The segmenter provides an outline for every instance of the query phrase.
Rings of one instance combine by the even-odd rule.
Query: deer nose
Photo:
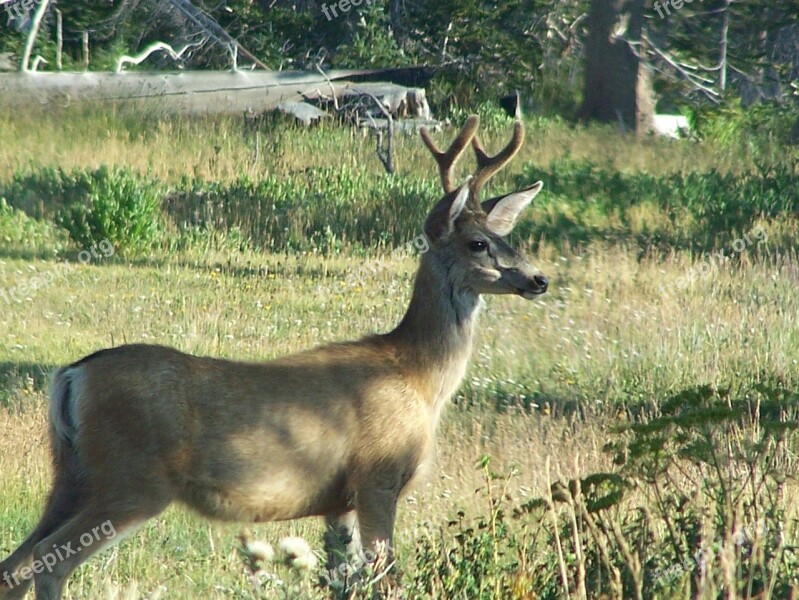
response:
[[[543,291],[547,290],[548,284],[548,280],[546,276],[540,275],[535,275],[533,278],[534,283]]]

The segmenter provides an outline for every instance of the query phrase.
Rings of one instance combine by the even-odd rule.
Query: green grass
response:
[[[757,389],[796,390],[799,376],[799,307],[795,223],[796,162],[787,150],[778,161],[744,143],[715,152],[712,143],[633,140],[603,128],[573,128],[559,121],[530,121],[524,153],[492,185],[495,193],[540,177],[548,189],[513,236],[553,283],[541,299],[488,298],[469,373],[440,427],[438,459],[426,481],[401,502],[397,533],[400,562],[411,597],[434,593],[442,597],[564,597],[563,572],[576,598],[583,580],[589,598],[606,593],[615,567],[628,598],[633,582],[679,560],[662,535],[669,523],[660,512],[653,517],[653,543],[634,547],[644,562],[640,569],[601,559],[600,539],[621,558],[619,538],[588,535],[577,499],[511,520],[512,512],[552,493],[551,484],[617,470],[604,443],[624,439],[613,427],[633,423],[655,423],[664,402],[685,389],[719,390],[722,402],[759,398]],[[393,327],[406,309],[415,262],[413,252],[391,252],[419,234],[422,217],[438,195],[433,165],[416,137],[398,140],[398,177],[382,175],[371,141],[343,129],[297,130],[268,125],[257,131],[233,120],[141,119],[131,115],[65,113],[48,119],[0,116],[0,191],[14,208],[0,206],[0,289],[13,298],[0,297],[0,431],[14,433],[0,437],[0,556],[10,552],[37,520],[49,480],[44,404],[48,370],[99,348],[131,341],[168,344],[193,353],[256,361]],[[255,598],[256,594],[236,547],[241,525],[210,524],[176,506],[136,534],[83,566],[70,580],[69,597]],[[79,261],[80,246],[53,223],[58,209],[54,194],[33,185],[47,169],[87,172],[103,164],[127,169],[131,177],[157,181],[165,190],[165,238],[147,248]],[[648,597],[717,597],[730,562],[718,559],[707,582],[692,582],[692,568],[677,576],[671,588],[650,588]],[[790,476],[780,495],[753,495],[790,542],[796,544],[797,490]],[[630,516],[652,499],[644,485],[601,514],[605,528],[615,525],[631,545],[644,527]],[[318,522],[306,521],[253,527],[254,536],[274,543],[284,535],[301,535],[320,549]],[[264,597],[323,597],[323,593],[284,566],[269,567],[287,584],[264,593]],[[714,543],[724,525],[686,515],[702,531],[685,543]],[[735,240],[761,226],[769,239],[735,251]],[[782,584],[792,586],[788,551],[781,562],[769,559]],[[499,121],[485,135],[489,148],[497,148],[507,132]],[[757,426],[742,418],[729,435],[757,437]],[[674,481],[664,488],[675,500],[698,501]],[[790,475],[796,466],[781,454],[775,460],[779,474]],[[721,250],[729,259],[706,268],[707,254]],[[468,579],[475,563],[485,570],[481,583]],[[716,500],[710,487],[697,496],[709,506]],[[758,454],[750,461],[771,476]],[[685,409],[707,398],[692,395]],[[737,564],[743,574],[750,564],[739,557]],[[624,471],[632,483],[642,475]]]

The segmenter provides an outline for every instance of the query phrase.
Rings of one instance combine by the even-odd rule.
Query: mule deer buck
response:
[[[481,186],[516,154],[523,142],[523,123],[517,119],[510,143],[494,157],[487,155],[476,137],[478,118],[472,115],[447,151],[440,151],[424,129],[421,136],[437,161],[445,194],[427,216],[423,227],[430,249],[421,256],[408,311],[394,330],[352,342],[331,344],[263,363],[244,363],[188,355],[166,346],[128,345],[101,350],[57,371],[51,385],[49,419],[55,476],[42,519],[27,539],[0,565],[0,598],[21,598],[35,580],[37,600],[57,600],[71,571],[112,541],[100,540],[79,550],[83,535],[111,522],[118,539],[177,500],[211,519],[258,522],[324,516],[327,522],[325,544],[332,556],[339,549],[359,558],[366,551],[390,553],[398,498],[432,454],[439,415],[465,375],[482,294],[517,294],[529,300],[546,291],[549,281],[504,241],[522,211],[542,188],[542,183],[480,203]],[[470,144],[477,157],[477,172],[460,187],[453,185],[452,167]],[[51,553],[61,548],[57,562]]]

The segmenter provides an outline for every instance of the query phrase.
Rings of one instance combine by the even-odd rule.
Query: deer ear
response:
[[[529,187],[507,195],[493,198],[482,203],[482,207],[487,216],[486,225],[491,231],[500,236],[504,236],[511,232],[519,215],[530,203],[543,187],[543,182],[539,181]]]
[[[425,232],[430,239],[437,239],[444,235],[452,232],[455,221],[462,212],[468,201],[470,192],[469,177],[465,183],[455,191],[444,197],[433,209],[428,216],[425,222]]]
[[[471,179],[471,175],[462,186],[457,191],[455,198],[450,206],[448,218],[448,230],[452,231],[455,221],[464,209],[469,198],[470,190],[469,183]]]

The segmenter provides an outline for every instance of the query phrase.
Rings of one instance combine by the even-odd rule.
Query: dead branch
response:
[[[379,159],[388,174],[395,174],[395,167],[393,157],[394,121],[392,116],[379,99],[372,94],[367,94],[376,104],[386,118],[388,123],[385,146],[383,143],[384,138],[383,134],[383,130],[378,127],[370,113],[366,113],[371,122],[374,128],[376,137],[376,152]]]
[[[30,32],[27,38],[21,62],[21,70],[24,72],[28,72],[31,53],[36,39],[37,37],[40,25],[49,4],[49,0],[42,0],[38,6],[34,16]]]
[[[719,93],[715,90],[704,84],[713,82],[711,80],[701,77],[687,69],[676,60],[671,57],[664,51],[657,47],[649,38],[646,34],[642,34],[642,38],[647,44],[651,51],[670,66],[694,87],[706,95],[713,103],[719,103]]]
[[[326,73],[324,71],[319,63],[315,65],[318,72],[324,77],[330,88],[333,102],[335,111],[338,112],[339,108],[337,96],[333,85]]]
[[[152,44],[146,48],[140,53],[134,56],[124,55],[118,58],[115,70],[116,73],[121,73],[122,69],[125,64],[132,64],[137,65],[144,61],[152,54],[160,50],[165,51],[173,60],[180,60],[185,52],[189,49],[203,45],[206,41],[206,38],[197,43],[185,45],[180,51],[176,52],[170,45],[163,42],[157,42]]]

